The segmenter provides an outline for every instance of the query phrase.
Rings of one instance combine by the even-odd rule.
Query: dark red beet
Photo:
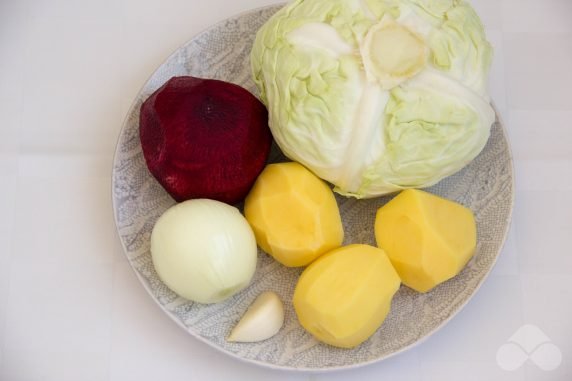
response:
[[[265,106],[255,97],[242,87],[222,81],[185,76],[172,78],[148,98],[141,106],[140,119],[140,137],[144,156],[149,170],[172,197],[179,202],[194,198],[209,198],[232,204],[243,200],[265,165],[270,149],[272,139],[268,124],[268,115]]]

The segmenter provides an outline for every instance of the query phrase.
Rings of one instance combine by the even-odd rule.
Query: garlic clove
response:
[[[241,319],[231,332],[227,340],[231,342],[256,342],[268,339],[276,334],[282,326],[284,321],[284,311],[283,304],[277,294],[271,291],[267,291],[260,294],[250,306]]]

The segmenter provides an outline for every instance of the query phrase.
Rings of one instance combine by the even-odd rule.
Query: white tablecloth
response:
[[[268,0],[0,0],[0,381],[129,380],[391,380],[572,380],[572,0],[474,0],[495,50],[490,90],[509,131],[516,168],[516,203],[510,236],[494,270],[474,299],[443,329],[417,347],[381,363],[335,374],[309,374],[273,371],[237,361],[188,336],[158,308],[138,282],[125,259],[115,231],[111,207],[110,176],[114,146],[127,109],[140,87],[166,56],[202,29],[233,14],[273,2]],[[554,370],[542,370],[541,353],[530,347],[528,362],[511,372],[496,358],[500,347],[525,324],[539,328],[549,341]]]

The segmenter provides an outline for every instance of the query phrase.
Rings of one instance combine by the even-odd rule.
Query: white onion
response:
[[[184,298],[201,303],[215,303],[226,299],[247,287],[251,280],[256,267],[257,249],[255,238],[250,226],[238,209],[222,202],[205,199],[196,199],[183,202],[168,209],[157,221],[151,234],[151,253],[154,266],[161,280],[173,291]]]

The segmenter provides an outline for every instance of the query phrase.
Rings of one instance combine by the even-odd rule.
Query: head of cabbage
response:
[[[373,197],[412,187],[419,188],[430,186],[461,169],[477,156],[487,142],[495,114],[490,104],[486,86],[492,51],[479,18],[470,5],[462,0],[297,0],[289,3],[269,19],[257,33],[251,56],[254,80],[269,111],[269,122],[274,138],[283,152],[290,158],[301,163],[323,179],[333,183],[338,193],[362,198]]]

